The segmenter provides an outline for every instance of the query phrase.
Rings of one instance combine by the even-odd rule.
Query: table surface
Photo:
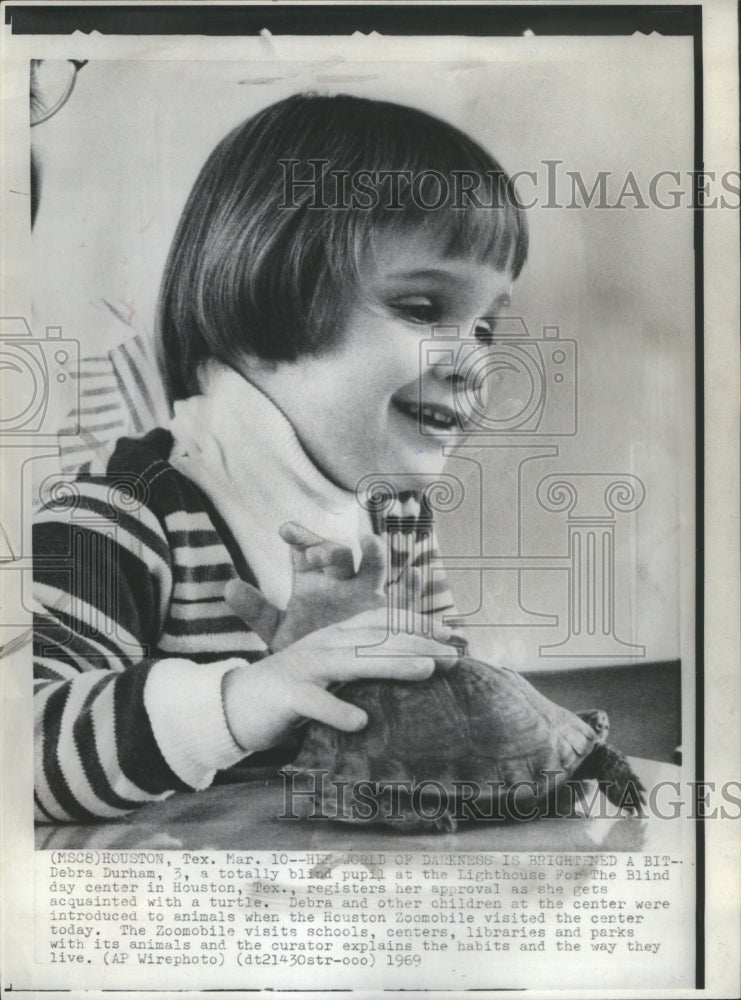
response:
[[[602,817],[542,819],[522,823],[504,822],[462,824],[454,834],[409,834],[383,827],[314,820],[282,820],[277,817],[283,810],[283,786],[281,780],[265,780],[218,786],[193,794],[177,793],[165,801],[144,807],[123,820],[91,825],[38,826],[36,832],[36,849],[96,848],[106,850],[128,850],[137,848],[223,850],[275,850],[300,852],[397,849],[411,851],[595,851],[639,851],[668,853],[679,848],[680,825],[652,816],[640,820],[618,815],[607,803]],[[675,765],[633,757],[629,759],[647,789],[661,781],[680,781],[680,768]]]

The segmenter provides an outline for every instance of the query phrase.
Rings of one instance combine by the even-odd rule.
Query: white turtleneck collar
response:
[[[264,393],[232,369],[210,361],[199,374],[203,394],[176,403],[170,429],[175,440],[170,463],[191,480],[208,496],[232,533],[267,600],[284,609],[291,594],[291,564],[289,547],[279,538],[278,529],[288,521],[296,521],[322,537],[350,547],[359,562],[361,537],[371,531],[369,517],[361,508],[354,494],[337,487],[320,472],[305,452],[290,421]]]

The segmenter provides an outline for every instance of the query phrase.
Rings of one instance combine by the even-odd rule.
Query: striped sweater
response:
[[[58,486],[37,517],[34,530],[35,805],[38,822],[82,822],[119,817],[144,804],[180,791],[208,788],[219,771],[233,768],[246,755],[229,734],[221,700],[221,679],[229,670],[267,655],[264,643],[234,614],[224,598],[225,583],[239,576],[256,586],[257,581],[239,551],[230,532],[206,496],[168,462],[173,442],[169,431],[158,429],[139,440],[121,439],[103,475],[88,475]],[[443,611],[451,602],[439,584],[427,610]],[[392,574],[415,553],[400,551]],[[247,758],[250,768],[272,758],[269,754]],[[289,745],[281,756],[284,761],[297,749]]]

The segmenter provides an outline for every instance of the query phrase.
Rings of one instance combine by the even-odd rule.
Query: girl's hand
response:
[[[361,679],[380,678],[402,680],[423,680],[431,675],[435,667],[435,657],[451,657],[451,646],[421,634],[427,625],[421,620],[415,623],[415,632],[396,635],[388,642],[386,606],[384,601],[383,606],[310,634],[287,649],[256,662],[238,667],[225,675],[223,693],[226,719],[235,741],[245,750],[255,752],[276,745],[304,718],[314,719],[343,731],[358,731],[367,724],[367,713],[326,691],[329,685]],[[388,656],[359,656],[356,648],[381,644]],[[450,630],[438,629],[441,640],[448,638]]]
[[[386,606],[390,596],[384,592],[386,570],[384,545],[377,536],[369,535],[361,541],[362,558],[359,569],[355,572],[352,550],[347,547],[329,541],[294,523],[287,523],[280,530],[281,538],[291,546],[293,581],[291,597],[285,612],[275,608],[256,588],[241,580],[230,581],[224,595],[235,613],[253,629],[272,651],[281,651],[312,632],[353,617],[364,611]],[[421,575],[418,569],[407,569],[392,587],[404,596],[401,602],[398,594],[391,595],[397,606],[419,609]]]

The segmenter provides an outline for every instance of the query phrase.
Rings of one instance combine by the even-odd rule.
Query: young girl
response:
[[[421,363],[421,345],[435,325],[486,343],[527,255],[526,227],[508,179],[494,159],[462,132],[416,109],[351,97],[298,95],[267,108],[229,134],[208,158],[185,208],[162,281],[158,326],[163,375],[174,413],[170,427],[119,442],[105,476],[78,478],[75,497],[46,505],[35,528],[36,806],[41,823],[117,817],[178,790],[206,789],[223,770],[291,759],[297,745],[288,738],[302,718],[314,718],[346,731],[363,728],[365,714],[327,690],[331,684],[360,677],[425,678],[443,647],[420,626],[399,636],[387,659],[355,656],[355,648],[384,641],[388,624],[383,600],[367,610],[378,576],[379,547],[354,488],[371,473],[414,493],[442,469],[444,446],[456,445],[473,425],[457,389],[451,349]],[[450,605],[446,593],[430,593],[424,606],[429,614]]]

